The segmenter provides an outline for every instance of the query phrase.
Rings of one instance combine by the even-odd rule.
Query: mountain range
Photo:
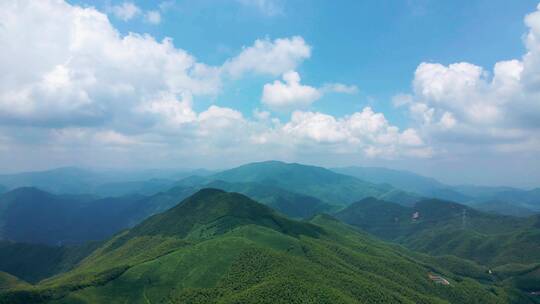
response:
[[[58,184],[53,192],[31,187],[15,188],[0,195],[0,303],[190,303],[302,303],[311,301],[329,303],[540,303],[533,294],[540,285],[540,215],[523,206],[534,207],[536,191],[501,187],[448,186],[431,179],[405,172],[376,168],[361,170],[353,168],[331,170],[320,167],[271,161],[249,164],[216,173],[209,172],[169,179],[159,174],[114,181],[105,179],[91,187],[65,188],[80,190],[69,193]],[[71,170],[72,180],[64,184],[82,184]],[[444,199],[427,193],[443,193],[456,199]],[[38,180],[43,186],[47,177],[41,176]],[[499,211],[503,203],[507,211]]]
[[[449,263],[383,243],[328,216],[320,215],[308,221],[294,221],[283,216],[243,195],[215,189],[203,189],[166,212],[152,216],[133,228],[115,235],[69,271],[31,286],[22,285],[0,294],[0,303],[181,303],[472,303],[534,303],[531,298],[506,285],[501,285],[480,266],[456,259]]]

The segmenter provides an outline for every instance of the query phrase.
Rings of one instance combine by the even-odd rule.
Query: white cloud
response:
[[[334,93],[353,94],[357,94],[359,90],[357,86],[353,85],[347,85],[340,83],[328,83],[323,85],[323,86],[320,90],[325,93]]]
[[[336,118],[330,115],[317,112],[307,112],[295,111],[292,115],[290,122],[286,123],[282,129],[285,134],[302,141],[330,144],[341,153],[361,153],[369,157],[379,157],[392,158],[405,155],[412,156],[429,157],[432,153],[425,153],[421,155],[417,152],[429,149],[414,129],[407,129],[401,133],[396,126],[392,126],[386,119],[382,113],[375,113],[369,106],[360,111],[341,118]]]
[[[281,1],[275,0],[237,0],[239,3],[244,5],[253,7],[258,9],[259,11],[268,16],[274,16],[283,14],[283,7]]]
[[[155,10],[150,10],[145,13],[145,21],[152,24],[159,24],[161,21],[161,15],[159,11]]]
[[[110,7],[110,10],[115,17],[124,21],[128,21],[132,19],[142,13],[142,11],[138,6],[131,2],[123,2],[123,3],[119,5],[115,5]]]
[[[522,58],[497,62],[491,71],[467,62],[455,63],[447,66],[436,63],[421,63],[416,69],[413,84],[414,94],[395,97],[394,104],[398,106],[407,106],[411,114],[422,126],[422,133],[442,144],[452,144],[460,141],[472,145],[489,145],[494,148],[508,151],[510,146],[515,146],[515,150],[522,146],[524,151],[532,151],[530,142],[539,142],[540,136],[540,4],[538,10],[524,17],[529,30],[525,38],[526,53]],[[540,144],[532,150],[540,152]]]
[[[273,109],[286,109],[306,107],[322,96],[322,95],[316,88],[300,84],[300,77],[298,73],[294,71],[288,71],[283,76],[283,82],[277,80],[270,84],[265,84],[263,88],[262,102]]]
[[[3,47],[0,55],[0,131],[1,147],[10,149],[17,158],[34,154],[36,161],[47,162],[45,155],[54,155],[54,163],[61,165],[69,159],[86,165],[91,160],[104,164],[132,162],[139,163],[203,158],[244,162],[261,157],[274,158],[312,151],[391,157],[398,155],[413,155],[413,149],[423,149],[422,141],[411,131],[400,132],[398,128],[389,124],[381,113],[374,113],[369,107],[359,113],[339,118],[319,112],[294,112],[290,121],[282,122],[267,111],[255,111],[251,120],[236,109],[212,105],[205,110],[195,105],[200,97],[215,97],[220,94],[223,83],[253,74],[283,76],[283,80],[268,84],[263,93],[263,101],[270,106],[307,106],[327,92],[354,93],[357,87],[334,83],[318,88],[301,84],[299,75],[292,71],[311,55],[311,48],[302,37],[257,40],[220,66],[210,66],[198,61],[185,50],[175,47],[170,37],[157,42],[152,36],[133,33],[123,35],[113,27],[106,14],[90,7],[82,7],[52,0],[14,2],[0,1],[0,43]],[[130,150],[129,160],[124,156]]]
[[[235,77],[238,77],[245,73],[254,73],[271,75],[276,76],[284,73],[290,70],[295,70],[298,65],[311,56],[311,47],[306,43],[302,37],[297,36],[290,38],[278,39],[271,41],[268,39],[259,39],[255,41],[254,45],[244,48],[240,54],[225,63],[223,67],[223,71]]]

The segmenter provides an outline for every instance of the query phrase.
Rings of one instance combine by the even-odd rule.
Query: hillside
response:
[[[7,273],[3,272],[0,271],[0,292],[12,289],[19,289],[26,288],[30,287],[30,285],[14,276]]]
[[[390,194],[394,202],[408,205],[417,201],[421,198],[414,194],[399,190],[387,185],[379,185],[367,182],[347,175],[339,174],[327,169],[320,167],[303,165],[294,163],[286,163],[275,161],[268,161],[266,162],[252,163],[218,173],[209,177],[215,180],[220,180],[233,183],[257,183],[270,185],[301,194],[315,197],[328,204],[341,206],[350,204],[363,198],[372,196],[379,197]]]
[[[243,195],[214,189],[204,189],[188,198],[172,209],[152,217],[130,230],[119,234],[111,239],[84,260],[72,271],[45,281],[23,291],[11,291],[0,294],[0,303],[177,303],[534,303],[531,299],[508,287],[493,285],[484,274],[484,284],[449,270],[467,267],[470,263],[455,259],[453,267],[445,268],[443,262],[418,255],[373,239],[327,216],[317,216],[308,223],[288,219]],[[445,278],[451,286],[437,284],[428,277],[434,273]]]
[[[538,217],[533,217],[524,219],[484,213],[456,203],[432,199],[419,202],[412,208],[402,206],[392,203],[371,199],[358,202],[337,213],[336,217],[363,230],[385,239],[400,243],[412,249],[436,255],[450,254],[476,261],[484,265],[497,266],[511,263],[524,264],[540,263],[540,221]],[[417,219],[412,218],[416,212]]]

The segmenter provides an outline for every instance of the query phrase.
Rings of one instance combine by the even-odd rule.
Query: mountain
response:
[[[525,190],[508,187],[494,187],[474,186],[466,185],[464,186],[456,186],[453,188],[460,192],[473,197],[479,202],[494,201],[502,201],[510,203],[519,207],[530,209],[536,212],[540,212],[540,188],[529,190]]]
[[[182,187],[177,187],[151,196],[131,195],[118,197],[100,198],[83,195],[56,195],[34,188],[20,188],[0,195],[0,239],[31,243],[37,243],[54,245],[63,244],[75,244],[91,240],[101,240],[109,237],[120,230],[134,226],[149,216],[163,211],[173,206],[186,197],[194,193],[194,189]]]
[[[275,186],[292,192],[315,197],[326,203],[333,205],[343,206],[366,197],[372,196],[377,197],[392,193],[391,197],[396,202],[404,204],[411,204],[419,200],[420,197],[411,193],[398,190],[388,185],[378,185],[361,180],[347,175],[339,174],[321,167],[303,165],[294,163],[286,163],[275,161],[269,161],[265,162],[252,163],[218,173],[209,177],[215,180],[220,180],[233,183],[256,183]]]
[[[344,167],[342,168],[333,168],[332,171],[343,174],[352,176],[372,183],[383,184],[388,184],[399,189],[420,194],[426,197],[430,197],[459,202],[466,202],[471,200],[472,198],[458,191],[451,189],[451,186],[446,185],[432,178],[427,177],[407,171],[397,170],[379,167]]]
[[[416,174],[411,172],[377,167],[346,167],[331,169],[335,172],[355,177],[372,183],[381,184],[388,184],[396,188],[406,191],[416,193],[422,196],[426,197],[452,201],[463,203],[476,208],[504,215],[523,215],[527,214],[540,212],[540,188],[530,190],[526,190],[509,187],[494,187],[467,185],[453,186],[444,184],[434,179]],[[520,210],[512,213],[512,208]],[[486,209],[481,209],[483,204]]]
[[[153,216],[130,230],[120,233],[105,243],[70,271],[43,281],[33,287],[0,293],[0,303],[253,303],[535,303],[532,299],[509,286],[495,284],[496,279],[488,275],[485,268],[456,258],[450,260],[432,258],[378,241],[328,216],[316,216],[309,223],[288,219],[243,195],[214,189],[203,189],[166,212]]]
[[[414,207],[405,207],[393,203],[381,201],[372,198],[360,201],[337,213],[337,218],[382,238],[402,244],[411,249],[420,251],[435,255],[449,254],[472,260],[482,264],[494,267],[512,263],[527,265],[540,262],[540,216],[525,219],[484,213],[457,203],[433,199],[417,202]]]

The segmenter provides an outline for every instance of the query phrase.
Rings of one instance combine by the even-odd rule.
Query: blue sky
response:
[[[372,165],[412,170],[451,183],[503,184],[527,187],[540,186],[540,107],[537,94],[540,56],[540,20],[536,1],[520,0],[435,1],[431,0],[329,1],[235,0],[165,1],[112,0],[94,1],[42,1],[8,0],[1,5],[0,20],[7,20],[0,29],[0,41],[7,51],[0,55],[0,67],[8,73],[0,78],[0,151],[5,151],[0,166],[5,172],[65,166],[110,167],[197,167],[222,168],[252,161],[275,159],[331,166]]]
[[[312,85],[319,85],[331,81],[353,84],[359,86],[360,92],[357,96],[335,95],[325,97],[313,108],[336,115],[343,115],[370,105],[383,112],[393,121],[405,127],[407,121],[391,105],[391,97],[398,92],[406,92],[410,90],[413,73],[420,62],[427,61],[447,64],[463,61],[471,62],[489,68],[502,59],[517,58],[523,54],[522,35],[527,31],[522,19],[525,14],[533,10],[537,4],[534,0],[507,1],[503,0],[457,1],[410,0],[404,1],[273,1],[280,12],[270,14],[257,5],[240,5],[235,1],[183,1],[177,0],[162,15],[162,22],[156,26],[139,19],[127,22],[111,18],[116,27],[124,33],[131,31],[150,34],[157,38],[172,37],[176,46],[188,51],[203,62],[218,65],[239,52],[243,46],[248,46],[255,40],[262,37],[276,38],[300,35],[313,47],[313,56],[300,67],[302,79]],[[245,83],[236,83],[230,87],[214,102],[227,106],[233,105],[249,115],[260,99],[260,88],[270,77],[260,77]],[[78,3],[105,8],[111,1],[76,1]],[[140,8],[157,9],[156,1],[134,1]]]
[[[353,96],[334,94],[322,98],[313,108],[335,115],[343,115],[370,105],[401,127],[407,126],[407,119],[391,105],[392,96],[399,92],[406,92],[410,90],[413,73],[420,62],[426,61],[447,64],[463,61],[471,62],[489,68],[502,59],[519,57],[525,52],[521,41],[526,29],[522,19],[525,14],[533,10],[537,3],[532,0],[508,1],[503,0],[449,1],[418,0],[388,1],[260,1],[270,3],[276,12],[257,4],[248,5],[232,0],[218,0],[184,1],[165,1],[166,7],[161,13],[161,22],[157,25],[146,22],[141,18],[134,18],[128,22],[112,17],[111,22],[124,34],[129,32],[148,33],[160,40],[171,36],[176,47],[184,49],[205,63],[219,65],[259,38],[268,37],[272,39],[297,35],[303,37],[313,48],[312,56],[300,68],[303,80],[312,85],[321,85],[329,81],[358,85],[359,94]],[[258,106],[261,95],[261,87],[272,77],[258,77],[226,87],[220,98],[206,101],[217,105],[232,106],[251,116],[253,108]],[[95,6],[105,11],[107,7],[123,1],[69,1],[75,4]],[[159,9],[159,4],[154,1],[131,1],[142,9],[153,10]],[[200,103],[200,110],[209,104]]]

